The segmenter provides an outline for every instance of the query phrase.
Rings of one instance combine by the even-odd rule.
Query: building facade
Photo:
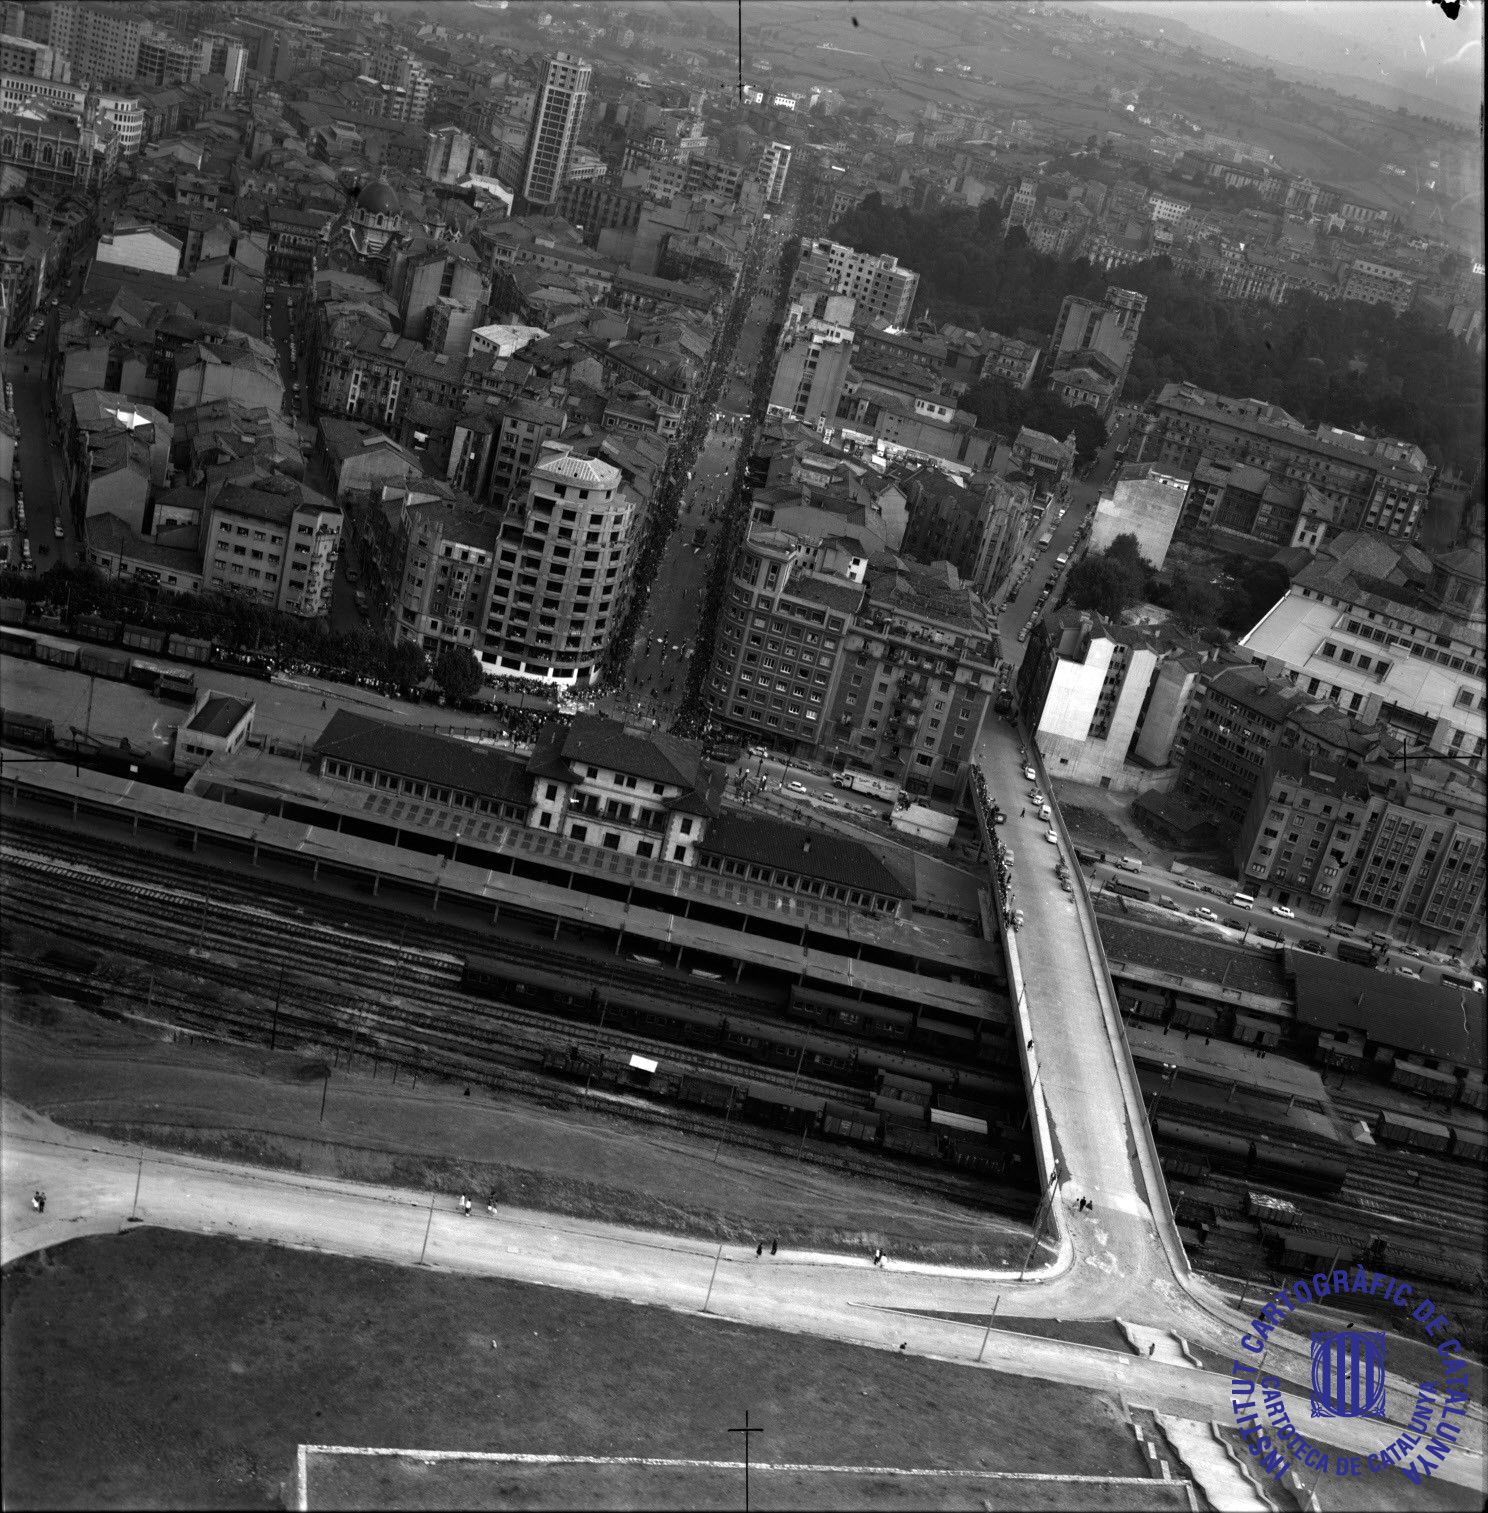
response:
[[[482,659],[492,673],[514,673],[541,680],[587,686],[599,675],[608,640],[624,615],[642,523],[640,503],[623,485],[619,469],[592,458],[574,456],[564,443],[549,442],[533,470],[523,508],[503,521]]]
[[[891,327],[907,326],[919,285],[919,275],[898,265],[897,259],[888,254],[867,254],[831,240],[802,238],[800,259],[792,283],[793,295],[815,282],[837,293],[851,295],[856,303],[856,319],[862,323],[878,322]]]
[[[521,198],[527,208],[538,210],[553,206],[557,201],[567,166],[580,130],[592,80],[591,65],[566,53],[558,53],[547,65],[532,122],[521,181]]]
[[[227,483],[209,503],[202,537],[204,550],[203,576],[207,590],[245,594],[279,610],[309,618],[328,614],[343,522],[341,507],[300,484],[278,477],[253,484]]]

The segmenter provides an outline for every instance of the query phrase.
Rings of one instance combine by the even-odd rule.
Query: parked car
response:
[[[60,518],[55,518],[53,530],[54,537],[59,540],[64,539],[64,529]]]
[[[1219,917],[1215,911],[1206,906],[1198,906],[1192,912],[1194,917],[1217,923],[1219,922]]]
[[[787,785],[790,790],[797,793],[806,794],[808,791],[805,785],[798,781],[792,780]]]
[[[1396,974],[1417,980],[1421,980],[1421,974],[1419,970],[1413,967],[1402,964],[1397,964],[1392,969]]]
[[[1295,913],[1291,908],[1278,904],[1272,906],[1270,911],[1273,916],[1286,919],[1295,919]]]
[[[1024,777],[1029,781],[1035,781],[1037,776],[1036,770],[1030,765],[1024,767]]]
[[[1321,955],[1327,955],[1325,947],[1315,939],[1305,938],[1299,940],[1296,944],[1296,949],[1312,954]]]
[[[1286,938],[1281,932],[1265,927],[1257,927],[1253,933],[1257,938],[1268,942],[1276,946],[1282,946],[1286,944]]]
[[[1057,832],[1051,828],[1046,833],[1045,837],[1046,841],[1052,845],[1058,845],[1059,839]]]

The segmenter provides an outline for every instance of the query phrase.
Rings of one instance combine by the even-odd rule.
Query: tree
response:
[[[484,673],[480,662],[467,647],[449,647],[441,650],[434,660],[432,674],[448,702],[455,704],[474,698],[484,685]]]
[[[1117,538],[1130,543],[1113,556],[1110,551],[1089,554],[1071,570],[1067,580],[1067,600],[1077,608],[1088,609],[1114,619],[1144,594],[1148,569],[1136,549],[1135,536]]]
[[[428,675],[428,659],[423,649],[410,642],[398,641],[390,647],[387,659],[387,671],[389,678],[402,689],[416,688]]]

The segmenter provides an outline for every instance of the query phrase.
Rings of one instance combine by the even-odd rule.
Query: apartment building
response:
[[[1313,916],[1337,914],[1359,929],[1376,929],[1427,948],[1461,952],[1481,938],[1485,872],[1484,790],[1481,779],[1431,759],[1405,773],[1397,764],[1377,763],[1362,770],[1291,748],[1270,752],[1234,852],[1247,891]]]
[[[784,198],[793,148],[788,144],[772,141],[762,152],[755,178],[767,205],[780,205]]]
[[[1404,313],[1414,301],[1417,283],[1415,278],[1393,267],[1368,260],[1355,258],[1340,271],[1340,298],[1347,300],[1356,300],[1371,304],[1387,303],[1399,314]]]
[[[160,87],[188,83],[208,70],[201,68],[200,47],[147,25],[140,32],[137,47],[137,62],[134,75],[141,83]]]
[[[574,455],[566,443],[547,442],[532,473],[522,510],[504,518],[482,658],[489,670],[586,687],[599,675],[610,635],[623,618],[631,586],[630,577],[643,523],[641,503],[623,484],[619,469],[596,459]]]
[[[995,597],[1018,552],[1030,534],[1036,517],[1030,486],[988,473],[964,474],[927,463],[900,477],[909,515],[899,551],[921,563],[950,562],[962,580],[989,602]]]
[[[93,130],[112,128],[118,138],[118,152],[125,156],[137,155],[144,140],[144,108],[138,96],[98,91],[84,86],[26,76],[0,74],[0,114],[15,114],[27,109],[39,109],[65,117]],[[30,169],[33,163],[23,157],[23,149],[18,146],[13,159]]]
[[[67,59],[47,44],[26,37],[0,32],[0,74],[64,82],[69,82],[71,75],[71,65]]]
[[[341,507],[301,483],[273,473],[249,482],[227,482],[209,499],[203,533],[203,579],[207,590],[246,594],[275,609],[309,618],[328,614],[343,523]]]
[[[1377,799],[1367,842],[1349,872],[1344,899],[1358,909],[1357,925],[1419,942],[1423,947],[1481,954],[1484,932],[1485,836],[1483,821],[1486,794],[1480,777],[1428,760],[1401,777],[1396,772]]]
[[[1184,510],[1190,484],[1190,478],[1149,464],[1135,464],[1124,467],[1119,478],[1100,493],[1091,527],[1088,550],[1104,552],[1119,535],[1135,535],[1141,556],[1157,571],[1163,567],[1171,541]]]
[[[867,560],[878,539],[848,530],[849,521],[841,521],[842,534],[822,535],[837,525],[829,518],[811,534],[798,534],[776,526],[752,524],[732,563],[726,602],[707,686],[707,699],[718,719],[733,728],[768,737],[789,752],[803,752],[820,747],[845,635],[863,600]]]
[[[1484,566],[1480,553],[1456,550],[1433,558],[1374,535],[1346,533],[1325,544],[1293,580],[1286,593],[1240,641],[1240,648],[1267,670],[1284,670],[1309,697],[1328,700],[1370,722],[1380,720],[1415,749],[1428,749],[1484,769],[1488,694],[1485,690]]]
[[[443,649],[460,647],[475,652],[482,645],[489,609],[499,530],[498,520],[488,513],[439,500],[406,505],[399,525],[404,564],[397,592],[395,635],[436,655]]]
[[[1206,654],[1205,645],[1166,626],[1121,625],[1091,611],[1066,609],[1044,617],[1034,628],[1017,680],[1020,707],[1051,775],[1120,791],[1135,791],[1152,787],[1171,761],[1182,723],[1197,689]]]
[[[1073,402],[1090,403],[1105,418],[1120,401],[1147,302],[1144,295],[1110,286],[1101,303],[1070,295],[1063,301],[1049,347],[1049,383]],[[1087,375],[1094,375],[1099,381],[1093,388]]]
[[[981,335],[981,342],[986,354],[980,370],[980,377],[1001,377],[1020,390],[1027,390],[1032,383],[1042,354],[1035,344],[985,330]]]
[[[863,324],[879,323],[891,327],[907,326],[919,285],[919,274],[899,267],[897,259],[889,254],[866,254],[830,240],[802,238],[800,259],[792,283],[792,296],[816,283],[840,294],[851,295],[856,303],[856,320]]]
[[[1322,424],[1310,430],[1278,406],[1253,399],[1236,400],[1186,383],[1166,385],[1153,406],[1157,422],[1143,444],[1143,456],[1191,473],[1202,458],[1264,468],[1276,482],[1311,486],[1338,510],[1338,529],[1376,531],[1408,541],[1414,539],[1429,495],[1431,470],[1421,449],[1398,439],[1367,437]]]
[[[854,333],[850,323],[818,318],[809,312],[817,307],[818,301],[797,301],[792,304],[778,342],[775,373],[766,413],[788,414],[809,425],[816,426],[835,418],[853,354]],[[851,302],[844,300],[848,321],[851,317]],[[831,298],[823,302],[830,308]]]
[[[592,80],[591,65],[561,51],[548,61],[529,133],[520,192],[525,209],[540,211],[555,205],[564,180],[565,172],[580,130]]]
[[[81,3],[77,0],[54,0],[50,10],[49,45],[71,62],[74,78],[106,81],[131,79],[137,75],[140,39],[146,24],[126,6]]]
[[[910,793],[949,802],[961,800],[976,739],[995,693],[999,651],[995,622],[984,603],[948,562],[928,566],[890,557],[874,563],[868,573],[867,596],[843,643],[842,666],[823,733],[836,763],[894,778]]]

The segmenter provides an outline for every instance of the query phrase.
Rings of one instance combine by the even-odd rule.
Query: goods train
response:
[[[254,652],[237,651],[205,639],[79,613],[70,622],[71,633],[79,640],[101,647],[120,647],[125,652],[139,652],[252,676],[267,677],[271,669],[268,658]],[[65,633],[70,623],[55,617],[36,619],[36,629],[21,628],[25,607],[18,601],[3,601],[10,607],[0,619],[0,652],[89,671],[101,676],[127,676],[79,660],[88,648],[69,647],[49,640],[44,632]]]
[[[1488,1160],[1488,1135],[1454,1121],[1441,1122],[1389,1110],[1382,1110],[1375,1119],[1374,1136],[1382,1144],[1404,1146],[1482,1165]]]
[[[657,1101],[674,1103],[766,1126],[805,1133],[927,1162],[951,1165],[990,1176],[1006,1170],[1011,1156],[991,1144],[988,1120],[952,1114],[937,1108],[907,1108],[902,1116],[834,1100],[817,1093],[745,1078],[717,1078],[699,1074],[659,1059],[571,1046],[565,1051],[553,1048],[543,1053],[543,1070],[597,1089],[637,1091]]]
[[[897,1049],[895,1041],[912,1041],[930,1057],[944,1052],[937,1027],[924,1036],[912,1028],[912,1014],[796,986],[782,1005],[761,1000],[747,1016],[708,1006],[659,998],[654,990],[624,986],[579,988],[559,973],[474,955],[467,958],[461,980],[467,990],[630,1030],[652,1038],[718,1050],[730,1056],[873,1093],[874,1108],[841,1103],[803,1094],[790,1107],[810,1113],[813,1127],[833,1137],[931,1159],[948,1159],[968,1169],[992,1171],[1002,1156],[986,1147],[992,1129],[1015,1144],[1027,1143],[1021,1127],[1024,1093],[1015,1079],[966,1066],[951,1066]],[[769,1083],[747,1083],[769,1092],[756,1101],[767,1105],[781,1093]],[[827,1032],[844,1028],[868,1039],[849,1041]],[[687,1102],[679,1086],[674,1095]],[[762,1122],[781,1122],[772,1114]]]

